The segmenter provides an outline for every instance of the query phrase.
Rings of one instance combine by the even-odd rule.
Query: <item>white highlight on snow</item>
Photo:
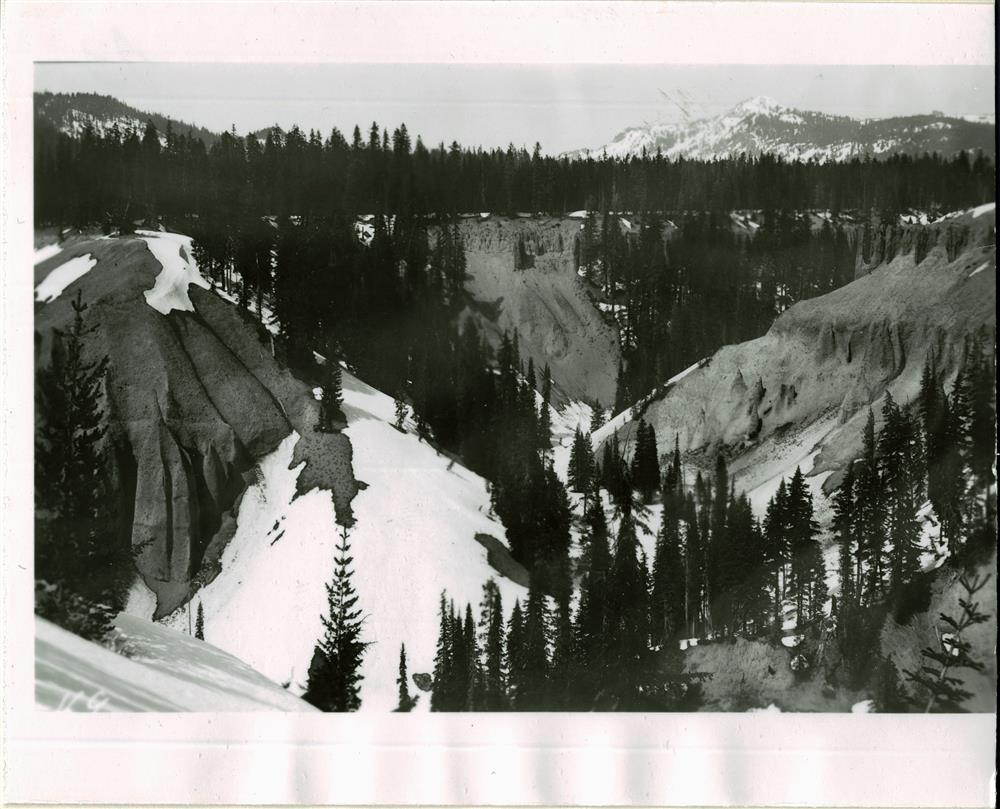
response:
[[[801,634],[795,634],[783,637],[782,636],[781,642],[784,647],[789,648],[796,648],[802,641],[804,636]]]
[[[156,712],[199,711],[314,711],[312,707],[267,679],[238,659],[204,642],[150,621],[123,614],[114,620],[129,654],[128,658],[36,617],[36,706],[42,710]]]
[[[53,243],[34,250],[34,264],[36,265],[56,255],[62,251],[62,246],[58,243]]]
[[[968,277],[970,278],[976,275],[989,267],[990,263],[989,261],[985,262],[976,269],[970,273]]]
[[[995,211],[996,205],[995,201],[982,205],[978,206],[973,209],[972,216],[974,219],[984,214]]]
[[[851,709],[851,713],[856,714],[866,714],[874,712],[874,701],[871,699],[867,699],[854,704]]]
[[[144,292],[145,301],[164,316],[174,310],[194,312],[194,307],[188,295],[188,288],[191,283],[208,290],[211,285],[200,273],[192,255],[191,238],[180,234],[144,230],[137,232],[147,244],[152,254],[162,267],[155,280],[153,288]]]
[[[53,301],[71,284],[80,278],[96,266],[97,260],[89,254],[72,258],[51,271],[46,277],[36,288],[35,300],[46,303]]]

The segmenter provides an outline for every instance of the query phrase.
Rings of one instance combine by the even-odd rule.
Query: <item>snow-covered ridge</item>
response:
[[[609,143],[595,148],[566,153],[569,158],[621,158],[662,153],[664,157],[710,160],[744,153],[751,156],[768,153],[790,160],[842,161],[867,155],[878,156],[895,152],[918,153],[935,151],[952,154],[962,149],[993,152],[993,122],[946,116],[936,113],[887,119],[860,119],[789,108],[766,96],[757,96],[743,101],[719,115],[681,123],[654,123],[625,129]]]

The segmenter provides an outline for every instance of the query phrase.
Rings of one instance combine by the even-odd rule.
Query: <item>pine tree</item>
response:
[[[548,706],[549,690],[550,648],[550,628],[551,620],[546,594],[542,589],[537,576],[533,575],[529,585],[528,600],[524,618],[519,677],[513,706],[518,710],[542,710]]]
[[[541,394],[542,400],[539,410],[538,423],[540,452],[544,455],[551,451],[551,409],[552,381],[550,367],[546,364],[544,368]]]
[[[195,633],[195,637],[200,640],[205,640],[204,631],[204,612],[202,603],[199,601],[196,614]]]
[[[839,548],[838,560],[840,585],[840,605],[841,611],[853,608],[857,603],[857,586],[855,569],[856,547],[859,540],[856,518],[854,463],[848,463],[845,475],[833,498],[833,519],[832,526]]]
[[[309,671],[307,685],[303,698],[321,710],[329,712],[354,711],[360,706],[359,684],[362,678],[360,667],[367,643],[360,639],[364,617],[357,607],[358,597],[353,585],[348,527],[343,526],[337,551],[333,581],[327,585],[328,612],[322,619],[325,634],[317,644]]]
[[[856,581],[862,601],[869,604],[880,598],[884,594],[885,580],[885,552],[886,518],[881,475],[878,462],[877,441],[873,414],[870,409],[864,430],[863,453],[856,482],[855,504],[859,514],[861,531],[856,569]]]
[[[646,590],[646,574],[640,567],[640,561],[634,507],[630,496],[626,496],[620,506],[619,528],[614,551],[609,584],[608,621],[612,669],[616,672],[616,681],[612,684],[617,694],[620,706],[625,709],[637,705],[642,674],[648,655],[648,594]]]
[[[631,468],[631,483],[642,495],[644,502],[650,502],[655,491],[659,488],[661,476],[655,430],[651,425],[647,425],[644,420],[640,418],[636,431],[635,448]]]
[[[399,671],[397,679],[398,693],[398,702],[396,712],[410,712],[417,701],[409,693],[406,653],[405,648],[405,644],[401,644],[399,664]]]
[[[324,368],[322,391],[318,429],[324,432],[334,432],[346,423],[346,417],[343,412],[342,375],[339,361],[332,355],[327,358]]]
[[[947,632],[938,632],[938,648],[926,647],[921,653],[927,662],[917,670],[904,672],[917,689],[913,696],[917,706],[925,713],[937,711],[948,712],[962,712],[962,703],[970,697],[971,693],[963,687],[963,680],[953,673],[958,670],[982,671],[985,667],[983,663],[973,656],[973,648],[964,633],[974,626],[988,621],[990,617],[979,609],[979,602],[972,599],[986,586],[989,575],[980,577],[963,575],[958,581],[966,593],[959,601],[962,613],[957,617],[941,613],[941,622],[946,625]]]
[[[590,433],[593,434],[602,427],[605,422],[605,414],[604,409],[599,402],[595,402],[592,409],[591,418],[589,428]]]
[[[501,594],[495,581],[491,578],[484,583],[482,600],[480,606],[479,637],[480,658],[483,680],[481,709],[485,711],[497,711],[504,710],[506,706],[506,681],[504,665],[504,624]]]
[[[86,358],[86,341],[94,335],[97,327],[85,324],[84,315],[88,308],[79,290],[72,304],[74,319],[67,332],[54,331],[51,364],[37,373],[38,423],[35,446],[36,515],[35,576],[40,585],[36,602],[38,613],[74,632],[97,641],[111,629],[111,620],[124,606],[125,592],[133,571],[129,546],[116,532],[117,510],[105,459],[107,441],[103,401],[107,356],[92,360]]]
[[[914,437],[913,426],[908,415],[897,406],[890,393],[886,393],[882,412],[883,426],[878,442],[880,473],[886,505],[887,531],[890,544],[890,579],[893,586],[903,583],[911,578],[918,569],[917,546],[920,532],[916,516],[918,506],[914,499],[915,486],[912,478],[914,462]]]
[[[506,645],[506,666],[508,682],[508,701],[511,706],[517,708],[521,705],[524,698],[521,693],[525,687],[525,632],[524,619],[519,599],[516,600],[508,623]]]
[[[395,418],[394,425],[401,433],[404,429],[406,419],[409,413],[409,407],[401,393],[395,400]]]
[[[678,505],[675,498],[665,495],[652,570],[650,620],[654,643],[666,643],[683,631],[685,624],[685,603],[686,587],[679,520]]]
[[[431,711],[442,711],[453,710],[450,702],[453,674],[452,645],[452,631],[453,617],[449,611],[446,593],[442,592],[440,599],[439,612],[439,629],[434,667],[431,707]]]

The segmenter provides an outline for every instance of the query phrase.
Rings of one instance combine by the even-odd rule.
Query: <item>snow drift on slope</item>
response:
[[[45,261],[61,252],[63,248],[61,244],[57,243],[53,243],[36,249],[34,251],[34,259],[33,263],[36,265]]]
[[[155,280],[154,287],[143,294],[148,304],[164,315],[175,309],[182,311],[195,312],[194,307],[188,295],[188,288],[191,283],[208,290],[210,284],[201,275],[192,255],[191,238],[180,234],[151,231],[138,231],[154,256],[163,268]]]
[[[35,300],[48,303],[57,299],[68,286],[83,276],[97,265],[98,261],[89,254],[80,256],[74,257],[52,270],[36,288]]]

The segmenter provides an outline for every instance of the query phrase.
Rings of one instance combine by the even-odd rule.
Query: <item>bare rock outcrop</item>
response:
[[[889,391],[901,403],[915,398],[923,365],[932,351],[939,369],[948,377],[954,374],[960,361],[965,337],[979,331],[989,340],[995,340],[996,274],[995,213],[991,210],[975,216],[972,212],[926,228],[930,235],[908,237],[911,248],[919,238],[931,245],[919,262],[913,249],[871,269],[848,285],[820,297],[799,302],[782,314],[764,336],[749,342],[722,348],[699,368],[658,391],[637,407],[619,431],[626,448],[640,416],[655,426],[661,453],[671,450],[676,435],[682,451],[709,464],[719,450],[734,458],[774,437],[802,431],[822,418],[837,426],[825,440],[812,471],[837,471],[858,452],[863,417]]]
[[[585,282],[575,273],[574,248],[581,220],[564,217],[512,218],[493,216],[485,220],[463,220],[459,227],[465,246],[467,261],[466,289],[471,299],[464,316],[474,318],[493,347],[498,346],[504,330],[518,333],[521,353],[525,360],[531,358],[539,370],[549,364],[557,394],[573,399],[597,399],[606,407],[613,403],[620,350],[616,330],[607,324],[588,296]]]
[[[50,303],[36,305],[36,365],[49,363],[53,329],[64,328],[73,317],[70,303],[79,287],[88,306],[87,322],[98,327],[86,347],[94,357],[104,353],[110,358],[106,388],[109,416],[109,440],[121,505],[138,571],[157,598],[156,618],[170,612],[188,599],[196,583],[210,580],[218,568],[218,560],[235,527],[234,510],[259,458],[274,449],[293,429],[310,438],[306,482],[333,490],[339,520],[350,521],[350,502],[356,490],[348,439],[341,435],[311,435],[317,406],[308,387],[283,370],[272,355],[270,338],[260,325],[212,292],[192,287],[189,292],[195,311],[161,314],[146,303],[142,292],[151,288],[161,267],[140,238],[80,240],[37,270],[41,275],[75,255],[92,254],[98,264]],[[310,470],[309,457],[318,459]]]

